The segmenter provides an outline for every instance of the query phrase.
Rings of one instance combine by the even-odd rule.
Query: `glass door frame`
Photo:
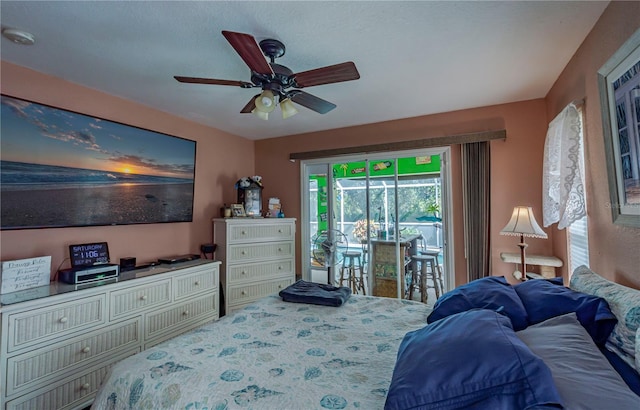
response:
[[[339,163],[362,161],[367,162],[367,182],[370,176],[368,163],[371,161],[414,156],[440,155],[441,164],[440,176],[442,190],[441,194],[442,208],[443,248],[444,269],[443,276],[445,291],[450,290],[455,282],[454,274],[455,270],[454,262],[452,209],[451,194],[452,189],[451,178],[451,148],[447,146],[414,150],[381,152],[377,153],[349,155],[305,160],[300,161],[301,195],[301,218],[300,229],[302,242],[300,255],[301,259],[302,279],[311,281],[311,251],[308,238],[311,238],[309,200],[310,186],[309,182],[310,170],[318,171],[322,166],[327,175],[327,229],[335,228],[334,224],[333,205],[335,201],[333,189],[334,179],[332,173],[333,165]],[[370,218],[369,211],[370,201],[368,188],[367,191],[366,202],[367,218]],[[368,275],[369,289],[372,289],[372,278]],[[395,172],[396,190],[398,177],[397,172],[397,160]]]

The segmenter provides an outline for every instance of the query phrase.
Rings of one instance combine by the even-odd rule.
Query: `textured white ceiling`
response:
[[[609,2],[586,1],[482,2],[383,1],[299,2],[263,1],[132,1],[104,2],[82,1],[5,1],[0,2],[1,27],[27,30],[37,37],[34,46],[19,46],[3,38],[0,47],[1,59],[251,139],[259,139],[296,134],[544,97]],[[259,40],[275,37],[286,45],[286,54],[276,62],[298,72],[347,61],[354,61],[362,78],[355,81],[305,88],[307,92],[337,104],[337,108],[323,116],[298,105],[299,113],[285,121],[274,111],[268,123],[250,114],[238,113],[257,91],[230,86],[182,84],[173,79],[174,75],[250,81],[250,71],[221,34],[222,29],[252,34]]]

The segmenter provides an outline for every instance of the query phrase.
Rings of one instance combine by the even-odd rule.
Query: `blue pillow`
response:
[[[433,409],[442,410],[468,408],[483,409],[525,409],[544,405],[562,407],[550,370],[516,335],[508,318],[490,310],[476,309],[452,315],[418,330],[407,333],[400,345],[397,358],[385,404],[385,410],[400,409]]]
[[[587,331],[597,345],[603,346],[617,322],[616,316],[612,313],[606,300],[602,298],[573,290],[562,285],[562,281],[537,279],[527,281],[514,286],[515,290],[526,310],[530,326],[557,316],[572,312],[576,313],[578,320]]]
[[[510,318],[514,329],[519,330],[526,328],[528,324],[527,313],[520,299],[513,288],[503,276],[499,277],[491,276],[472,281],[464,285],[460,286],[445,294],[435,303],[433,311],[427,319],[427,324],[454,314],[476,308],[493,310]]]

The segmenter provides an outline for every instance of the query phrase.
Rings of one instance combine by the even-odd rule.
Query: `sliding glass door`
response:
[[[421,293],[435,294],[436,279],[441,278],[438,295],[447,289],[449,270],[447,259],[447,186],[446,182],[448,149],[415,151],[363,157],[344,157],[302,162],[302,231],[303,243],[302,250],[304,279],[319,282],[351,287],[354,293],[399,298],[410,298],[425,301]],[[421,255],[427,254],[432,261],[426,270],[430,275],[423,288],[418,285],[414,272],[422,271]],[[436,299],[432,296],[430,304]]]

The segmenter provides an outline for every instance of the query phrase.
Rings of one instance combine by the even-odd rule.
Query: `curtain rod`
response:
[[[350,147],[295,153],[290,153],[289,161],[321,158],[352,154],[362,154],[378,152],[395,151],[437,147],[485,141],[497,139],[506,139],[506,130],[502,130],[492,131],[428,138],[417,140],[400,141],[396,142]]]

